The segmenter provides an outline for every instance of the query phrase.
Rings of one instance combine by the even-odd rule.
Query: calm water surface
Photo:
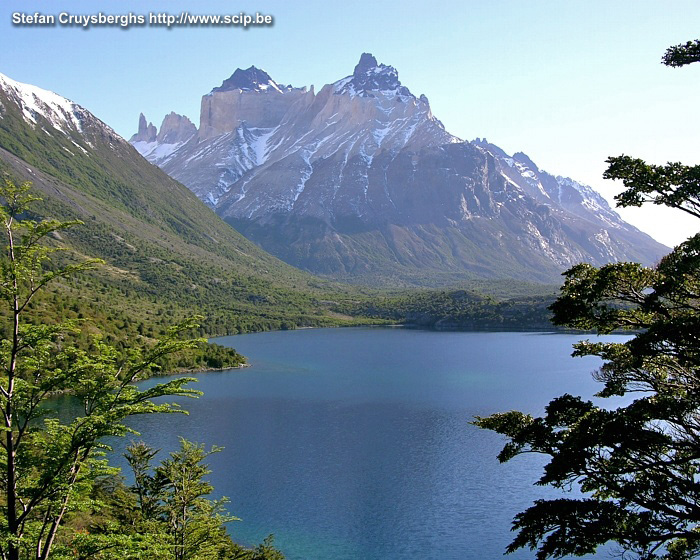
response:
[[[201,375],[195,387],[205,392],[204,398],[184,401],[191,414],[139,418],[133,423],[149,444],[167,451],[176,448],[178,434],[198,442],[223,446],[226,450],[211,457],[212,479],[218,494],[231,498],[230,511],[243,520],[230,526],[236,541],[255,544],[271,532],[289,560],[350,560],[427,559],[484,560],[500,558],[511,537],[510,519],[538,497],[553,496],[553,491],[533,486],[544,459],[528,455],[501,466],[495,458],[504,441],[497,435],[469,425],[474,416],[514,409],[540,414],[550,399],[565,392],[589,397],[599,388],[589,375],[600,364],[595,358],[570,358],[572,344],[581,336],[543,333],[444,333],[396,329],[362,328],[306,330],[240,335],[215,340],[245,354],[253,365],[247,369]],[[535,556],[527,550],[509,556],[518,560]]]

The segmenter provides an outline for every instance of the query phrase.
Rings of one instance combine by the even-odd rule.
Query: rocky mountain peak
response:
[[[538,172],[539,170],[536,164],[532,161],[528,155],[522,152],[517,152],[513,154],[513,159],[529,168],[534,172]]]
[[[157,141],[164,144],[174,144],[186,141],[197,132],[196,126],[185,116],[172,112],[167,115],[164,118],[157,136]]]
[[[413,97],[409,90],[400,83],[397,70],[391,66],[378,63],[377,59],[370,53],[362,53],[359,61],[354,70],[353,75],[336,82],[335,87],[335,93],[342,94],[358,95],[364,97],[371,97],[375,95],[371,92],[385,92],[407,97]]]
[[[254,66],[250,66],[249,68],[244,70],[239,68],[235,70],[231,77],[223,81],[222,85],[212,90],[212,93],[237,90],[246,91],[254,91],[258,92],[275,91],[281,93],[287,89],[291,89],[291,86],[281,86],[274,81],[265,71]]]
[[[149,143],[155,141],[157,136],[157,129],[151,122],[147,122],[146,118],[142,112],[139,117],[139,121],[138,132],[131,137],[129,141],[130,143],[139,142],[145,142]]]
[[[379,66],[376,58],[370,53],[362,53],[359,61],[354,70],[353,75],[354,77],[358,78],[365,74],[369,71]]]

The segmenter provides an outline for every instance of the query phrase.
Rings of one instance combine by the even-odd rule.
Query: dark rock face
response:
[[[258,69],[254,65],[245,70],[237,69],[234,71],[233,75],[224,81],[221,86],[213,89],[212,92],[220,92],[238,89],[245,91],[262,91],[271,85],[272,81],[269,75],[264,70]]]
[[[378,62],[376,58],[370,53],[362,53],[359,61],[354,70],[353,75],[355,78],[359,78],[368,72],[368,71],[378,67]]]
[[[525,153],[510,155],[483,139],[467,142],[450,135],[432,114],[426,96],[416,97],[399,81],[395,68],[381,64],[370,54],[364,52],[352,75],[325,86],[320,91],[260,89],[213,92],[203,97],[202,123],[198,134],[160,162],[153,158],[169,174],[183,182],[242,233],[283,260],[313,272],[349,280],[430,285],[472,277],[509,278],[558,283],[561,271],[580,261],[597,264],[626,259],[652,263],[667,249],[623,221],[594,190],[569,178],[555,177],[541,170]]]
[[[398,73],[395,68],[383,64],[379,64],[374,56],[368,53],[363,53],[358,63],[355,68],[351,79],[346,79],[342,86],[335,92],[338,94],[344,94],[348,93],[352,95],[373,96],[372,91],[391,92],[395,92],[403,96],[408,96],[413,97],[408,89],[402,86],[398,78]]]

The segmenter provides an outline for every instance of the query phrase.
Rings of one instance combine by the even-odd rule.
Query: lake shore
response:
[[[247,368],[251,366],[250,362],[246,362],[235,366],[229,366],[217,368],[209,368],[205,367],[192,369],[176,370],[159,373],[153,375],[150,377],[162,377],[174,375],[189,375],[187,374],[197,375],[207,373],[229,370],[238,370]]]

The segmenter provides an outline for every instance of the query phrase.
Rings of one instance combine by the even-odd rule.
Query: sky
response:
[[[465,140],[484,137],[509,153],[524,151],[542,169],[591,185],[611,202],[623,185],[602,179],[606,157],[627,154],[659,165],[671,161],[700,165],[700,104],[700,63],[676,70],[659,64],[666,47],[700,37],[700,3],[696,0],[551,0],[370,1],[212,0],[2,0],[0,7],[0,72],[16,80],[51,90],[84,106],[127,139],[136,131],[140,112],[157,126],[170,110],[187,116],[198,126],[200,98],[238,69],[254,65],[266,70],[277,83],[320,87],[351,74],[362,52],[372,52],[380,62],[396,67],[401,81],[416,95],[426,94],[433,112],[449,132]],[[101,27],[13,25],[13,14],[125,15],[178,14],[184,11],[194,14],[271,14],[273,25],[244,29],[240,27]],[[656,207],[618,210],[624,218],[666,245],[675,245],[700,230],[698,220],[677,211]]]

